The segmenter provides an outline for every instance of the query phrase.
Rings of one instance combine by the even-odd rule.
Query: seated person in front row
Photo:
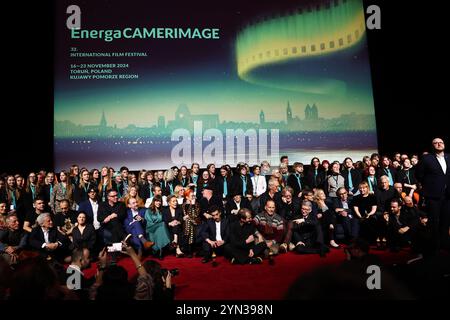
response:
[[[282,242],[284,233],[284,224],[283,220],[280,215],[275,212],[275,203],[273,200],[269,199],[266,203],[264,211],[255,216],[254,220],[257,229],[261,235],[262,235],[269,250],[270,251],[266,253],[278,254],[279,246]]]
[[[160,259],[164,258],[163,257],[163,250],[170,242],[168,227],[166,225],[163,219],[162,208],[162,197],[159,195],[153,197],[153,199],[150,205],[145,214],[146,226],[146,231],[147,239],[155,243],[152,248],[154,253],[158,254]]]
[[[53,259],[61,260],[66,257],[70,254],[67,249],[68,239],[53,226],[53,222],[51,218],[49,213],[42,213],[37,217],[36,221],[38,226],[34,227],[29,237],[29,243],[32,248],[40,252],[41,255],[47,257],[47,259]]]
[[[11,213],[6,218],[6,228],[0,230],[0,254],[10,265],[18,262],[18,255],[21,249],[25,248],[26,242],[26,237],[24,231],[20,230],[19,226],[19,222],[17,217],[15,213]]]
[[[130,236],[126,234],[123,228],[123,222],[127,214],[125,205],[121,202],[118,201],[118,191],[111,189],[107,192],[107,198],[106,202],[100,203],[98,211],[98,219],[101,223],[104,229],[110,233],[111,237],[112,238],[104,240],[107,242],[120,242]]]
[[[415,215],[411,215],[402,208],[401,200],[397,199],[393,199],[390,203],[391,203],[391,215],[385,215],[386,220],[388,220],[388,245],[392,251],[399,251],[401,247],[407,246],[411,241],[416,228],[419,222],[419,217]]]
[[[262,235],[257,231],[255,226],[253,223],[253,218],[250,210],[243,208],[238,213],[239,220],[230,224],[230,230],[229,243],[225,244],[224,250],[225,252],[225,256],[231,259],[231,263],[246,264],[248,263],[253,264],[258,264],[262,262],[260,255],[262,255],[267,247]]]
[[[346,240],[352,240],[358,238],[359,234],[359,221],[354,212],[352,202],[349,198],[349,195],[345,187],[340,187],[336,193],[338,197],[333,199],[333,207],[337,217],[337,223],[341,224],[344,231],[344,235]]]
[[[72,229],[76,226],[78,213],[70,209],[70,203],[68,199],[64,199],[60,201],[60,212],[54,216],[54,223],[58,230],[60,232],[68,236],[72,234]]]
[[[209,214],[213,217],[205,222],[205,226],[202,233],[203,243],[202,248],[204,256],[201,263],[205,263],[210,262],[213,251],[217,254],[223,254],[224,244],[228,242],[229,234],[229,222],[227,218],[222,218],[222,214],[220,210],[216,206],[212,206],[209,210]]]
[[[149,241],[145,238],[145,218],[146,208],[138,208],[138,200],[135,198],[128,198],[126,204],[128,208],[126,212],[126,217],[124,221],[124,228],[127,234],[132,234],[131,241],[133,247],[137,249],[140,254],[143,249],[150,249],[154,244],[153,242]]]
[[[286,251],[287,247],[291,248],[291,241],[295,246],[293,249],[298,253],[304,254],[313,253],[319,253],[322,257],[329,250],[324,244],[322,230],[320,224],[315,215],[312,214],[312,203],[309,201],[303,201],[301,208],[301,215],[289,222],[288,226],[288,230],[285,237],[284,242],[280,247],[280,250]]]
[[[166,224],[171,242],[171,247],[176,249],[176,256],[179,257],[185,256],[180,247],[182,232],[183,210],[178,204],[177,197],[173,195],[166,198],[169,206],[163,209],[162,213],[162,217],[165,224]]]

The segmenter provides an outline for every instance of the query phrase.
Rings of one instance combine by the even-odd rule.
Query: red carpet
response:
[[[301,275],[318,267],[331,264],[339,264],[345,260],[343,249],[333,249],[325,258],[321,258],[317,255],[298,255],[294,253],[288,253],[275,257],[275,264],[270,266],[266,259],[261,265],[231,265],[229,261],[221,257],[217,257],[218,267],[213,267],[211,263],[202,264],[200,258],[176,258],[172,256],[165,257],[160,263],[166,269],[178,268],[181,274],[171,279],[176,286],[175,299],[180,300],[276,300],[282,299],[285,293],[292,283]],[[409,250],[405,249],[399,253],[393,253],[386,251],[378,251],[372,250],[371,252],[377,255],[387,264],[404,262],[410,258]],[[136,270],[130,258],[126,257],[117,262],[128,270],[130,279],[137,275]],[[84,273],[89,277],[95,273],[95,268],[91,268]]]

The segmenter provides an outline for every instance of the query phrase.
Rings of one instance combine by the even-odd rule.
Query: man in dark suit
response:
[[[239,194],[234,194],[232,198],[232,200],[227,201],[226,205],[225,206],[225,217],[229,219],[232,221],[239,220],[236,218],[238,211],[242,208],[246,208],[250,210],[251,210],[251,205],[247,198],[243,197]]]
[[[49,213],[43,213],[38,216],[36,220],[38,225],[32,229],[29,239],[29,243],[32,248],[40,252],[40,254],[46,257],[57,258],[64,258],[67,253],[67,238],[57,231],[57,229],[53,227],[53,222]]]
[[[214,185],[210,184],[209,184],[204,187],[202,192],[202,196],[199,201],[200,209],[202,217],[202,220],[207,220],[211,218],[208,213],[211,206],[217,206],[218,209],[222,212],[223,212],[223,204],[221,196],[216,195],[216,193],[214,189]]]
[[[106,202],[100,204],[98,211],[98,219],[102,224],[103,227],[111,233],[111,242],[120,242],[126,238],[124,237],[132,236],[126,234],[123,228],[123,222],[126,217],[126,210],[125,206],[122,202],[118,202],[118,192],[112,189],[107,192],[108,197]]]
[[[154,244],[153,242],[149,241],[145,238],[145,230],[144,232],[145,224],[145,216],[146,208],[139,208],[136,198],[129,198],[127,205],[126,217],[124,221],[124,228],[127,234],[132,234],[131,241],[132,245],[140,251],[144,248],[149,250]]]
[[[285,187],[281,192],[281,200],[279,203],[279,207],[278,212],[281,217],[287,221],[289,221],[293,219],[293,217],[297,215],[300,210],[301,203],[300,198],[296,197],[295,193],[291,187]]]
[[[61,211],[54,216],[54,223],[58,230],[64,234],[69,235],[71,234],[74,227],[77,222],[78,213],[70,209],[70,204],[68,199],[64,199],[60,201],[60,207]]]
[[[428,214],[433,230],[433,239],[436,253],[437,253],[441,244],[447,244],[449,239],[450,203],[450,154],[444,153],[445,149],[444,141],[440,138],[435,138],[432,142],[433,152],[429,154],[424,155],[417,165],[416,173],[416,177],[421,184],[423,193],[425,210]]]
[[[87,224],[93,224],[95,229],[98,230],[100,227],[100,222],[97,215],[98,213],[99,201],[98,203],[97,189],[93,187],[92,187],[88,189],[88,200],[83,201],[79,205],[78,212],[82,212],[86,213],[86,219]]]
[[[351,200],[349,199],[348,192],[345,187],[340,187],[336,193],[338,197],[333,200],[333,209],[336,215],[338,224],[341,224],[343,229],[345,238],[349,240],[356,239],[359,235],[359,221],[353,211],[353,206]]]
[[[301,208],[301,215],[293,220],[288,228],[288,232],[285,239],[284,243],[292,242],[295,246],[295,251],[300,254],[319,253],[322,257],[328,251],[323,240],[323,235],[320,224],[315,215],[312,214],[312,204],[308,201],[303,201]],[[290,231],[292,236],[290,239]]]
[[[202,246],[204,257],[202,260],[202,263],[210,262],[213,250],[217,254],[223,254],[224,245],[228,240],[229,233],[228,228],[228,219],[222,219],[222,214],[218,207],[212,206],[209,211],[212,218],[207,220],[204,228],[202,234],[203,243]]]
[[[232,264],[236,263],[241,264],[257,264],[262,263],[262,258],[260,257],[264,252],[267,247],[263,238],[254,225],[251,210],[243,208],[238,213],[239,220],[231,223],[229,228],[230,228],[229,242],[224,246],[225,255],[230,259]]]

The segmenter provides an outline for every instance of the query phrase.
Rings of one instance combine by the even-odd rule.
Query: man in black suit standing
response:
[[[228,219],[222,219],[222,213],[217,206],[210,206],[209,213],[212,217],[212,219],[208,219],[202,233],[203,243],[202,247],[204,254],[204,258],[202,259],[202,263],[210,262],[213,250],[214,250],[216,254],[223,254],[223,249],[224,245],[228,240]]]
[[[448,242],[449,234],[450,208],[450,154],[444,153],[445,149],[445,145],[443,139],[439,138],[435,138],[432,142],[433,153],[424,155],[418,165],[416,171],[416,177],[422,185],[424,201],[424,205],[429,216],[433,231],[433,239],[436,253],[438,252],[440,245]]]

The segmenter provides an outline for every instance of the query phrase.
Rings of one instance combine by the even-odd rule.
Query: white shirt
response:
[[[44,240],[47,245],[49,242],[49,234],[48,230],[46,230],[42,229],[44,236]]]
[[[221,241],[222,239],[220,229],[221,231],[221,222],[219,221],[220,222],[215,222],[216,228],[216,241]]]
[[[93,225],[95,229],[95,230],[99,229],[101,225],[100,223],[97,219],[98,209],[98,202],[95,202],[90,199],[89,199],[93,212]]]
[[[447,171],[447,166],[446,161],[444,156],[442,156],[436,155],[436,157],[445,175]]]
[[[256,175],[251,178],[251,179],[253,186],[253,195],[258,196],[259,196],[265,192],[266,192],[267,186],[266,177],[261,175],[257,176]]]
[[[134,219],[135,217],[140,213],[136,210],[131,209],[132,215]]]
[[[46,231],[43,227],[42,229],[44,236],[44,242],[41,247],[44,248],[46,247],[49,242],[50,244],[49,239],[49,233],[47,229]]]
[[[349,209],[348,202],[349,201],[341,201],[342,203],[343,208],[345,209]]]

